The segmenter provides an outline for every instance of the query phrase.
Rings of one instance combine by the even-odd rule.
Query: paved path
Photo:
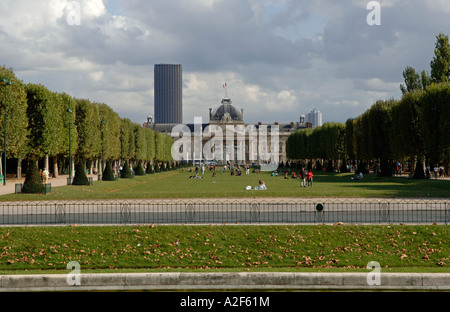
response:
[[[20,183],[24,184],[25,178],[21,178],[23,179],[7,179],[6,181],[6,185],[1,184],[0,187],[0,195],[13,194],[15,193],[15,185]],[[68,175],[60,175],[59,177],[55,178],[49,178],[48,183],[50,183],[52,187],[64,186],[68,184],[67,183]],[[99,180],[97,175],[88,175],[88,177],[93,177],[94,181],[95,181]]]

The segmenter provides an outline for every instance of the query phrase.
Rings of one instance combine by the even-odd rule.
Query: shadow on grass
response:
[[[194,198],[217,198],[270,197],[341,197],[418,198],[450,198],[450,180],[415,180],[397,177],[384,178],[371,174],[365,175],[363,181],[351,180],[355,175],[351,173],[338,173],[314,172],[314,186],[310,188],[300,188],[300,179],[284,179],[284,175],[273,177],[270,172],[238,176],[230,176],[229,172],[222,174],[218,173],[214,179],[210,171],[205,172],[203,179],[192,179],[188,178],[194,173],[178,170],[169,172],[155,174],[110,182],[106,181],[96,181],[93,186],[79,188],[75,186],[63,186],[54,188],[50,194],[40,195],[13,194],[0,196],[0,201],[58,200],[107,199]],[[263,179],[268,187],[268,191],[248,191],[244,189],[249,185],[253,187],[257,185],[259,179]]]
[[[350,180],[353,175],[344,176],[340,178],[349,179],[346,183],[342,183],[342,187],[348,188],[359,189],[367,192],[383,194],[390,197],[403,197],[426,198],[450,198],[450,181],[444,180],[429,180],[423,179],[419,180],[402,177],[379,177],[370,173],[369,175],[365,175],[362,181],[356,180]]]

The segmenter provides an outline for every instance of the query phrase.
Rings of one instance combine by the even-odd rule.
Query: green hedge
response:
[[[108,160],[106,163],[106,165],[102,175],[102,180],[105,181],[115,181],[115,178],[114,173],[112,169],[111,162]]]
[[[45,191],[45,187],[44,185],[37,166],[36,163],[36,159],[31,158],[28,161],[26,176],[26,178],[22,189],[22,193],[27,193],[31,194],[44,193]]]
[[[121,172],[121,178],[133,178],[132,173],[129,167],[128,161],[126,161]]]
[[[145,172],[142,166],[142,162],[140,161],[138,161],[138,164],[136,168],[135,169],[135,175],[137,175],[141,176],[145,175]]]
[[[76,164],[75,169],[75,175],[73,180],[72,185],[89,185],[89,181],[87,177],[85,168],[83,163],[81,160]]]

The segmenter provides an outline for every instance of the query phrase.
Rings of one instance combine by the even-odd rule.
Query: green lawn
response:
[[[202,179],[194,179],[188,178],[193,174],[187,171],[176,170],[143,176],[137,176],[132,179],[120,179],[114,182],[97,181],[91,186],[71,186],[53,187],[51,194],[43,195],[15,194],[0,196],[0,201],[33,200],[102,199],[132,199],[155,198],[209,198],[219,197],[223,198],[242,197],[374,197],[401,198],[450,198],[450,180],[416,180],[395,177],[383,178],[372,175],[366,175],[363,181],[351,181],[352,174],[346,174],[315,172],[313,187],[300,188],[300,179],[284,179],[284,175],[274,176],[267,172],[238,176],[231,176],[229,170],[224,174],[217,172],[217,177],[212,178],[212,171],[206,171]],[[265,191],[244,190],[246,186],[257,187],[259,179],[263,179],[269,189]]]
[[[60,273],[67,272],[67,262],[76,261],[80,264],[82,272],[151,272],[155,270],[176,271],[202,271],[206,270],[225,271],[340,271],[367,272],[367,264],[372,261],[378,262],[383,272],[450,272],[450,226],[416,225],[412,226],[392,225],[366,226],[346,225],[334,226],[330,225],[252,226],[226,225],[210,226],[151,226],[97,227],[0,227],[0,236],[3,247],[0,256],[0,274],[39,273]]]
[[[379,262],[383,271],[398,272],[449,272],[450,254],[449,225],[380,225],[366,226],[346,225],[340,226],[322,225],[258,226],[221,225],[217,226],[126,226],[84,227],[80,226],[50,227],[0,227],[0,274],[14,274],[65,273],[68,261],[79,261],[83,272],[102,272],[203,271],[207,270],[218,271],[362,271],[367,272],[366,265],[371,261]],[[171,198],[199,198],[216,197],[231,198],[265,196],[274,197],[333,197],[450,198],[450,180],[413,180],[395,177],[381,178],[367,174],[362,181],[350,181],[351,174],[335,174],[316,172],[313,187],[301,188],[299,179],[284,179],[283,175],[275,177],[268,173],[233,176],[229,172],[212,177],[212,172],[207,171],[202,179],[190,179],[191,172],[178,170],[109,182],[97,181],[91,186],[65,186],[53,188],[51,194],[43,195],[12,194],[0,197],[0,201],[22,200],[114,199]],[[263,179],[268,187],[267,191],[246,191],[245,186],[256,186],[259,179]]]

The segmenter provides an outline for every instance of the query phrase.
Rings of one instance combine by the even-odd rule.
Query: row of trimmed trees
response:
[[[356,118],[350,118],[344,123],[326,123],[319,128],[299,130],[288,137],[286,144],[288,158],[295,160],[306,160],[310,162],[314,160],[327,160],[324,167],[330,170],[337,170],[346,171],[346,164],[356,164],[359,171],[367,172],[369,163],[374,164],[379,175],[388,176],[392,175],[394,163],[407,161],[411,163],[413,172],[415,164],[419,164],[416,173],[416,177],[423,177],[423,163],[432,168],[442,164],[448,174],[450,159],[450,83],[430,84],[426,90],[416,90],[406,93],[401,100],[380,100],[364,113]],[[341,165],[336,165],[339,160]]]
[[[341,170],[346,170],[346,163],[357,164],[358,171],[367,172],[367,166],[371,162],[379,175],[388,176],[392,174],[393,163],[407,161],[411,162],[411,171],[415,171],[415,177],[420,178],[424,177],[423,166],[427,165],[431,168],[444,164],[446,174],[449,174],[450,150],[450,43],[447,35],[440,33],[436,38],[435,55],[430,63],[431,73],[424,71],[419,72],[408,65],[403,73],[405,84],[400,86],[403,95],[401,100],[380,100],[364,113],[356,118],[350,118],[344,123],[326,123],[321,127],[314,129],[300,130],[288,137],[287,144],[287,157],[294,160],[307,160],[311,163],[311,159],[328,160],[327,168],[331,170],[336,169],[335,163],[338,159],[342,163]],[[413,170],[417,163],[417,170]]]
[[[329,166],[333,166],[333,163],[337,160],[341,160],[346,158],[346,154],[344,148],[345,125],[341,123],[334,122],[332,123],[326,123],[322,126],[314,129],[304,129],[296,131],[287,138],[286,147],[287,158],[294,160],[301,160],[305,162],[303,166],[307,163],[314,167],[317,164],[312,160],[319,160],[321,168],[323,165],[323,160],[328,160]]]
[[[11,82],[6,91],[7,115],[7,156],[9,165],[14,158],[17,165],[15,169],[8,166],[8,173],[15,172],[17,177],[22,177],[22,161],[30,159],[40,161],[40,169],[46,169],[55,176],[68,171],[69,166],[68,162],[69,156],[75,161],[81,160],[90,171],[101,173],[107,160],[113,162],[120,160],[131,161],[136,165],[140,162],[165,163],[172,160],[171,154],[172,138],[143,127],[126,118],[122,118],[106,104],[98,103],[85,99],[78,99],[64,93],[57,93],[49,90],[41,84],[25,84],[16,77],[12,69],[0,67],[0,78],[4,78]],[[0,96],[0,116],[4,117],[5,96]],[[4,118],[0,118],[0,133],[4,134],[5,126]],[[0,144],[4,147],[4,136],[0,135]],[[4,149],[1,149],[1,157],[4,157]]]

